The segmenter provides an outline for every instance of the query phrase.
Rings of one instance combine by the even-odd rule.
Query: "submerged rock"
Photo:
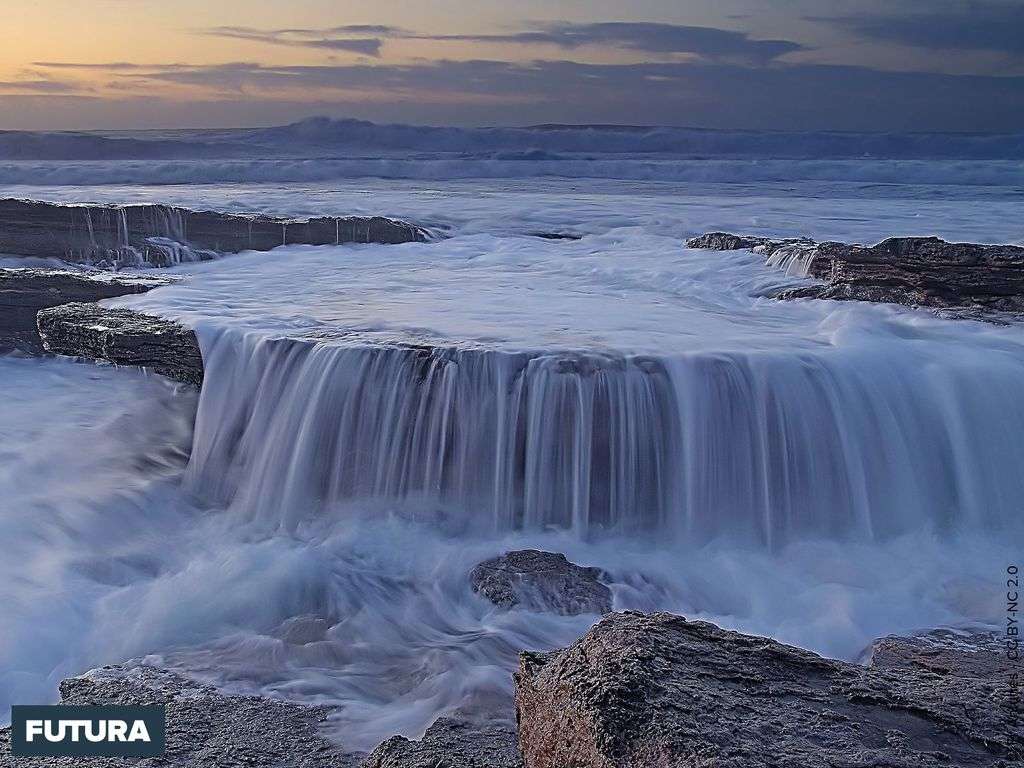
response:
[[[591,567],[582,567],[568,561],[563,554],[532,550],[520,550],[508,552],[480,563],[471,570],[470,579],[474,591],[502,608],[522,607],[530,610],[550,612],[565,615],[576,615],[586,613],[604,614],[612,609],[612,597],[610,589],[600,581],[601,569]]]
[[[111,768],[124,765],[205,768],[212,766],[238,766],[324,768],[344,768],[358,764],[358,756],[345,753],[320,733],[319,726],[330,711],[324,707],[309,707],[257,697],[228,696],[169,671],[153,667],[112,666],[92,671],[80,677],[65,679],[60,686],[62,704],[78,705],[117,705],[166,704],[167,722],[166,751],[163,757],[139,759],[62,757],[40,758],[13,758],[10,753],[10,728],[0,729],[0,766],[83,766],[87,768]]]
[[[41,309],[72,302],[89,302],[129,294],[141,293],[173,282],[178,278],[152,275],[129,275],[116,273],[30,268],[0,268],[0,351],[14,348],[32,352],[42,352],[42,342],[37,329],[36,314]]]
[[[362,768],[521,768],[522,762],[519,753],[516,733],[513,728],[494,724],[479,725],[456,719],[444,717],[434,722],[419,741],[413,741],[400,736],[392,737],[381,743],[364,761]]]
[[[71,303],[42,310],[37,315],[38,330],[45,349],[56,354],[82,357],[124,365],[143,366],[174,380],[201,387],[203,376],[202,356],[195,333],[175,322],[128,310],[87,303]]]
[[[646,614],[627,612],[608,615],[571,647],[551,653],[523,653],[515,680],[520,745],[526,768],[650,768],[654,766],[735,768],[869,766],[896,768],[1011,766],[1024,759],[1024,726],[1018,717],[1016,695],[1006,681],[988,678],[945,677],[905,668],[871,668],[835,661],[764,638],[744,635],[666,613]]]
[[[105,266],[167,266],[185,261],[207,260],[219,253],[233,253],[245,250],[268,250],[285,244],[396,243],[425,241],[429,235],[425,230],[405,222],[383,217],[322,217],[302,220],[264,215],[242,215],[153,204],[117,206],[107,205],[67,205],[46,202],[6,199],[0,201],[0,254],[62,259],[67,261]]]
[[[709,233],[686,241],[688,247],[718,250],[750,249],[765,256],[768,263],[794,274],[820,279],[823,284],[786,289],[776,296],[782,299],[811,298],[883,302],[943,309],[968,309],[992,313],[1024,313],[1024,246],[950,243],[935,237],[897,237],[887,239],[873,246],[827,242],[818,243],[807,239],[777,239],[738,236],[725,233]]]

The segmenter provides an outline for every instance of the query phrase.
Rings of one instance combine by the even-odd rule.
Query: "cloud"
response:
[[[136,85],[136,93],[160,93],[159,82],[192,87],[197,98],[224,103],[264,104],[269,114],[279,103],[329,105],[366,118],[420,121],[521,124],[525,122],[637,123],[784,129],[913,130],[1017,130],[1024,118],[1024,78],[877,71],[866,67],[796,64],[756,68],[732,63],[653,62],[633,64],[597,64],[563,60],[516,62],[487,60],[439,61],[405,64],[268,65],[242,62],[209,66],[152,66],[144,71],[111,69],[113,75]]]
[[[334,51],[344,51],[379,58],[382,41],[379,37],[355,37],[338,35],[367,34],[394,35],[400,33],[398,28],[381,25],[349,25],[322,30],[300,29],[274,29],[268,30],[234,26],[222,26],[201,30],[203,34],[220,37],[245,40],[269,44],[318,48]]]
[[[80,86],[75,83],[41,78],[7,81],[0,81],[0,92],[11,93],[9,92],[36,94],[47,94],[51,93],[60,94],[74,92],[80,90]]]
[[[421,39],[523,44],[545,44],[570,49],[593,45],[600,45],[657,54],[693,54],[711,60],[737,60],[752,63],[765,63],[787,54],[806,49],[802,44],[784,40],[755,40],[747,33],[715,28],[644,22],[609,22],[582,24],[556,22],[540,26],[536,29],[508,34],[462,35],[419,35]]]
[[[985,51],[1024,56],[1024,9],[1017,2],[959,2],[954,5],[944,5],[937,0],[921,10],[900,14],[863,14],[844,16],[808,16],[807,20],[830,23],[850,31],[861,37],[931,50],[972,51]]]
[[[455,41],[512,45],[547,45],[567,49],[595,46],[612,47],[652,54],[690,54],[709,60],[730,60],[760,65],[805,48],[802,44],[784,40],[755,40],[747,33],[721,29],[660,23],[612,22],[581,24],[553,22],[522,31],[505,34],[424,34],[384,25],[350,25],[320,29],[260,29],[248,27],[224,26],[199,30],[203,34],[272,44],[342,50],[378,57],[384,39],[410,39],[443,42]],[[376,35],[371,38],[353,35]]]

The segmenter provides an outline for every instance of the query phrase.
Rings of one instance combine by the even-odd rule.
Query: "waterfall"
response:
[[[800,352],[697,353],[665,357],[563,352],[505,352],[486,349],[319,343],[236,331],[200,332],[206,368],[188,480],[194,491],[271,527],[289,529],[341,502],[366,499],[425,502],[463,511],[478,524],[496,530],[561,528],[584,536],[625,531],[702,541],[728,534],[773,547],[802,536],[874,540],[921,528],[998,527],[1019,513],[1014,504],[1024,496],[1024,446],[1011,427],[1024,421],[1024,363],[1012,356],[991,358],[988,369],[947,360],[937,367],[929,351],[877,355]]]

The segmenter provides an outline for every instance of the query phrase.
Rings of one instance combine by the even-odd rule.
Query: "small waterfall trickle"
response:
[[[706,353],[666,357],[364,345],[344,346],[225,332],[201,334],[206,370],[188,479],[195,491],[272,527],[291,528],[337,503],[353,500],[415,500],[463,510],[482,525],[496,530],[562,528],[586,536],[606,531],[636,531],[700,541],[720,536],[742,537],[772,547],[803,536],[872,540],[923,528],[996,527],[1011,519],[1024,495],[1024,447],[1011,426],[1024,422],[1024,363],[1008,357],[980,375],[976,367],[934,366],[930,359],[905,353],[881,360],[831,353]]]

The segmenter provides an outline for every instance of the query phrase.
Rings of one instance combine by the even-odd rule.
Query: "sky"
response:
[[[1024,0],[535,0],[433,0],[429,3],[383,0],[0,0],[0,128],[36,130],[250,126],[284,124],[315,115],[437,125],[526,125],[538,123],[680,125],[708,128],[1024,132]]]

